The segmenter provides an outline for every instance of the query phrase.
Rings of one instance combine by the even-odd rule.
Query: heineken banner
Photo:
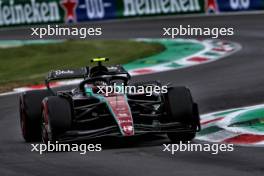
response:
[[[30,25],[50,23],[75,23],[96,20],[112,19],[134,17],[164,15],[173,15],[190,14],[219,12],[249,10],[260,10],[264,9],[264,0],[0,0],[0,27],[23,25]]]
[[[22,25],[29,24],[53,23],[58,23],[63,22],[63,11],[61,6],[60,5],[57,0],[0,0],[0,26]]]
[[[48,23],[73,23],[94,20],[111,19],[127,17],[144,16],[153,15],[176,14],[199,13],[204,13],[204,0],[0,0],[0,26],[28,25]]]
[[[122,0],[121,3],[120,7],[121,7],[122,16],[126,17],[129,16],[135,16],[150,15],[171,14],[177,14],[198,13],[203,13],[204,11],[204,1],[200,0],[149,0]]]

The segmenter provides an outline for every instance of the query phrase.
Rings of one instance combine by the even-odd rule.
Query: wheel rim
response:
[[[20,102],[20,125],[22,132],[23,137],[25,138],[26,134],[26,116],[23,105],[21,99]]]
[[[47,144],[49,139],[48,138],[48,133],[46,128],[46,124],[44,118],[45,120],[45,112],[43,112],[42,115],[41,125],[42,133],[42,139],[43,143],[46,143]]]

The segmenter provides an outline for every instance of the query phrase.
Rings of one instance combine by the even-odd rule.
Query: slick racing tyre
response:
[[[176,142],[183,141],[183,142],[190,141],[194,139],[197,127],[199,123],[199,117],[198,108],[197,104],[194,103],[191,95],[190,90],[184,87],[173,87],[168,90],[168,92],[166,98],[168,109],[170,116],[174,122],[179,122],[181,123],[187,127],[193,130],[193,132],[178,132],[168,133],[168,137],[172,142]]]
[[[42,141],[47,144],[49,140],[51,143],[55,143],[55,142],[61,134],[71,128],[72,120],[72,107],[70,101],[65,98],[56,96],[52,96],[44,99],[42,103]]]
[[[26,142],[34,142],[41,141],[41,113],[42,115],[41,107],[41,103],[44,98],[50,95],[49,91],[43,90],[33,90],[35,91],[30,91],[22,93],[19,98],[19,102],[20,120],[20,124],[23,137]]]

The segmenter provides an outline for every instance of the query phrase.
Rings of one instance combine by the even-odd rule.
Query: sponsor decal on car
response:
[[[115,118],[116,122],[117,122],[119,127],[122,134],[126,136],[130,136],[134,135],[133,120],[130,108],[125,96],[126,95],[116,95],[114,96],[106,96],[105,99],[108,105],[110,111]]]
[[[56,75],[69,74],[74,74],[74,71],[70,70],[56,70],[55,73]]]

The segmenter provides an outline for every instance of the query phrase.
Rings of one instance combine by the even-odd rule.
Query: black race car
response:
[[[92,60],[99,65],[92,67],[84,67],[76,70],[72,69],[51,71],[48,75],[46,81],[47,90],[36,90],[24,92],[20,96],[20,118],[22,134],[26,142],[41,141],[41,139],[46,143],[49,141],[69,142],[77,140],[83,140],[107,136],[117,136],[126,137],[148,133],[166,133],[172,142],[185,141],[192,140],[195,136],[196,132],[200,130],[200,123],[197,103],[193,102],[190,90],[185,87],[168,87],[167,92],[153,93],[149,94],[142,92],[114,92],[106,93],[106,88],[117,87],[152,88],[163,87],[158,81],[131,83],[129,74],[123,67],[119,65],[108,67],[102,65],[102,61],[106,61],[108,59],[101,58],[97,58]],[[50,88],[50,82],[55,80],[70,79],[76,78],[82,78],[82,81],[72,89],[68,90],[58,90]]]

